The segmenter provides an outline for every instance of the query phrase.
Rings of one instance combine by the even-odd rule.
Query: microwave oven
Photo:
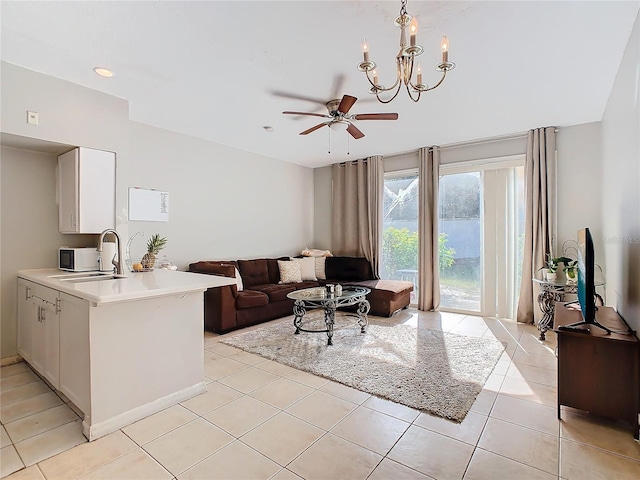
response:
[[[58,257],[58,268],[61,270],[76,272],[89,271],[94,271],[99,270],[99,261],[98,263],[99,253],[95,248],[88,247],[86,248],[60,247]]]

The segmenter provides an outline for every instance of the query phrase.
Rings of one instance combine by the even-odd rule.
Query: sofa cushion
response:
[[[299,290],[308,288],[312,288],[320,286],[320,282],[306,281],[302,281],[304,282],[293,284],[289,284],[292,286],[297,290]]]
[[[262,285],[270,283],[267,264],[267,259],[256,259],[254,260],[238,260],[237,263],[243,282],[244,288],[250,288],[255,285]]]
[[[370,280],[374,278],[369,261],[363,257],[335,257],[327,257],[325,261],[325,270],[327,279],[336,280],[349,280],[353,281]]]
[[[266,305],[269,303],[269,299],[268,295],[262,292],[250,290],[245,290],[238,292],[236,299],[236,307],[239,309],[258,307]]]
[[[346,282],[347,285],[355,285],[369,288],[373,291],[370,295],[374,294],[381,299],[392,301],[413,290],[414,286],[412,282],[396,280],[365,280],[363,281],[356,281]]]
[[[301,258],[291,258],[291,261],[297,262],[300,267],[301,277],[301,281],[316,281],[317,279],[315,272],[315,259],[312,257],[305,257]]]
[[[290,260],[284,261],[278,260],[278,264],[280,271],[280,284],[297,283],[301,282],[302,280],[300,268],[300,264],[294,261]]]
[[[266,259],[267,263],[268,273],[269,277],[269,281],[264,283],[278,284],[280,280],[280,272],[277,261],[280,260],[285,261],[291,259],[288,257],[281,257],[277,258],[270,258]]]
[[[326,265],[326,257],[322,256],[323,257],[314,257],[314,263],[315,261],[314,270],[315,275],[318,280],[326,280],[325,263]]]
[[[269,298],[269,302],[277,302],[287,300],[287,294],[296,290],[295,286],[292,284],[275,285],[271,284],[264,284],[266,285],[253,286],[252,289],[266,294]]]

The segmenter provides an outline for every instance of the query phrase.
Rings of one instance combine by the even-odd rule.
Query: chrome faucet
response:
[[[117,248],[117,256],[118,260],[112,259],[112,263],[114,266],[114,271],[116,275],[121,276],[125,276],[123,261],[122,243],[118,233],[112,229],[107,229],[101,233],[98,241],[97,252],[103,252],[103,245],[105,236],[109,234],[113,234],[116,240]]]

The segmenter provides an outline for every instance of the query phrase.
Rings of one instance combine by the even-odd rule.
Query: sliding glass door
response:
[[[522,157],[515,157],[507,160],[474,162],[441,167],[439,199],[440,267],[441,309],[508,318],[515,318],[516,301],[520,283],[524,218],[524,170]]]
[[[385,174],[383,202],[384,207],[383,216],[383,229],[382,252],[380,270],[381,278],[386,279],[408,280],[414,282],[414,292],[412,292],[411,303],[416,303],[418,283],[418,172],[416,171]]]

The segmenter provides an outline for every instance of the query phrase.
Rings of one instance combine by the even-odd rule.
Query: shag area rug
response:
[[[327,333],[306,333],[294,334],[295,328],[291,321],[265,325],[253,330],[232,335],[221,342],[301,370],[330,379],[368,393],[435,415],[458,422],[463,420],[504,350],[504,345],[495,339],[470,337],[405,325],[369,324],[364,335],[357,324],[344,325],[354,320],[337,314],[332,346],[327,346]],[[306,329],[324,329],[323,317],[317,314],[310,320],[311,312],[305,317]]]

